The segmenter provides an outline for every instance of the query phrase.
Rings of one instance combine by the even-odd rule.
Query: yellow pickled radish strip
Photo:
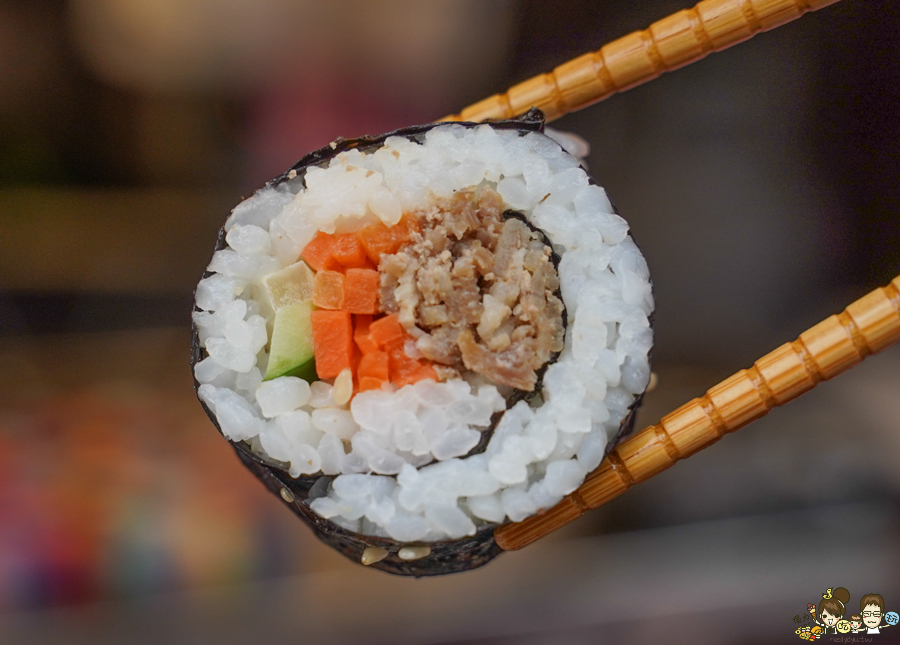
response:
[[[265,276],[262,281],[270,304],[276,313],[284,307],[293,304],[310,300],[312,296],[314,283],[314,274],[307,264],[302,260],[285,268]]]

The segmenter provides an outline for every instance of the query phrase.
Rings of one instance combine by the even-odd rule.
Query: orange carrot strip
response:
[[[413,216],[405,214],[397,224],[389,228],[379,221],[365,227],[356,233],[371,261],[377,266],[382,254],[395,254],[403,244],[409,240],[413,233],[419,230],[418,220]]]
[[[368,256],[374,264],[378,264],[382,254],[388,254],[393,252],[393,243],[387,227],[382,222],[377,222],[365,227],[356,233]]]
[[[379,281],[379,272],[362,268],[347,268],[344,290],[344,298],[342,308],[356,314],[374,314],[378,312]]]
[[[364,391],[381,389],[382,385],[387,381],[372,377],[360,377],[359,382],[359,390],[360,392]]]
[[[336,235],[336,244],[332,255],[336,261],[345,267],[351,267],[358,268],[367,266],[367,254],[359,239],[355,233],[344,234]]]
[[[389,380],[389,358],[387,353],[382,351],[377,351],[363,356],[359,364],[358,372],[359,378],[370,377],[379,379],[383,381]]]
[[[385,347],[388,343],[398,340],[404,340],[408,338],[399,321],[397,314],[391,314],[372,322],[369,328],[369,334],[379,347]]]
[[[395,384],[400,385],[397,380],[412,370],[416,361],[406,354],[404,348],[405,340],[401,338],[390,341],[384,348],[389,358],[389,365],[390,381]]]
[[[353,395],[359,392],[359,386],[358,371],[360,362],[363,355],[357,345],[351,339],[350,343],[352,353],[351,364],[353,387]]]
[[[337,310],[344,308],[345,295],[346,291],[345,286],[345,276],[339,272],[327,270],[323,270],[315,273],[312,298],[312,302],[316,306],[324,309]]]
[[[319,231],[314,238],[308,243],[301,253],[301,258],[306,261],[309,266],[316,271],[329,270],[340,270],[340,265],[333,257],[334,250],[337,244],[337,236]]]
[[[408,373],[405,377],[401,377],[398,381],[397,385],[400,387],[407,384],[411,384],[425,379],[429,379],[437,381],[437,374],[432,365],[421,361],[419,361],[416,369]]]
[[[437,380],[437,375],[433,367],[428,363],[409,357],[406,353],[404,347],[405,339],[398,339],[390,342],[386,348],[389,359],[390,382],[398,387],[413,383],[426,378]]]
[[[354,351],[351,316],[348,312],[319,309],[311,311],[311,317],[313,340],[313,346],[316,364],[316,371],[319,378],[332,378],[338,376],[343,369],[353,368]]]
[[[420,228],[418,218],[412,215],[407,214],[402,216],[400,221],[395,226],[390,229],[397,240],[401,242],[405,242],[409,240],[413,234],[420,231]]]
[[[378,345],[370,335],[370,326],[372,319],[372,315],[355,315],[354,318],[355,325],[354,340],[361,351],[364,355],[373,352],[379,351]]]

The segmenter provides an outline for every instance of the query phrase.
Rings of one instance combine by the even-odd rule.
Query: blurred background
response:
[[[818,604],[826,588],[844,586],[851,591],[850,611],[863,593],[881,593],[891,611],[900,608],[900,352],[896,346],[527,549],[504,555],[483,569],[442,579],[402,580],[351,563],[326,548],[243,468],[205,417],[193,393],[188,363],[191,293],[211,255],[217,230],[234,204],[309,151],[330,141],[433,120],[681,9],[684,0],[360,1],[254,0],[0,0],[0,548],[0,643],[244,643],[278,639],[309,643],[715,643],[794,642],[808,603]],[[645,426],[900,272],[900,9],[893,0],[847,0],[553,123],[591,142],[590,168],[627,219],[650,264],[657,299],[655,365],[660,385],[647,396],[637,426]],[[900,627],[874,638],[900,643]]]

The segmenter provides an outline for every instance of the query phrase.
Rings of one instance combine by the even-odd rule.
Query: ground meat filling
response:
[[[417,212],[421,231],[396,254],[382,256],[379,266],[381,308],[388,313],[398,313],[401,324],[415,340],[415,351],[432,361],[441,381],[457,377],[468,369],[497,384],[528,392],[535,390],[538,370],[562,349],[564,336],[564,306],[558,296],[559,280],[551,250],[539,234],[518,218],[503,218],[503,203],[498,193],[488,187],[456,194],[452,198],[436,200],[430,208]]]

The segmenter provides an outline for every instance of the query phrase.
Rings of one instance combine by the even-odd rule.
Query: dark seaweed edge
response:
[[[536,372],[536,381],[534,390],[530,392],[522,390],[514,389],[512,394],[507,400],[508,408],[520,401],[530,402],[532,398],[538,394],[543,384],[543,378],[548,368],[558,360],[562,352],[552,352],[547,360]],[[510,209],[503,212],[503,218],[508,219],[512,218],[520,220],[533,232],[539,235],[543,244],[552,250],[550,258],[558,277],[561,258],[554,249],[553,244],[548,235],[541,229],[536,226],[522,213]],[[560,284],[554,293],[562,304],[562,320],[563,334],[565,335],[568,325],[568,312],[563,298]]]
[[[277,186],[286,181],[302,178],[309,167],[323,164],[342,152],[354,149],[364,150],[375,147],[381,147],[388,137],[397,136],[421,142],[421,137],[428,131],[440,126],[453,125],[471,128],[486,124],[471,122],[434,122],[432,123],[402,128],[380,135],[366,135],[351,139],[339,138],[327,146],[307,154],[281,175],[265,185]],[[486,122],[495,129],[543,133],[545,120],[543,113],[535,107],[516,119]]]
[[[483,566],[503,551],[497,544],[493,532],[497,525],[489,525],[477,531],[475,535],[456,540],[404,543],[391,539],[365,535],[347,530],[315,514],[306,502],[314,486],[321,480],[330,481],[333,477],[322,475],[290,476],[279,462],[259,456],[250,449],[246,442],[235,442],[227,439],[242,463],[274,494],[278,496],[299,517],[309,525],[316,537],[356,563],[360,563],[363,551],[370,546],[384,548],[389,552],[387,558],[368,566],[396,575],[422,577],[462,572]],[[364,150],[381,146],[388,137],[399,136],[418,141],[428,130],[444,125],[454,125],[471,128],[484,124],[471,122],[437,122],[395,130],[378,136],[367,135],[353,139],[339,138],[329,145],[304,156],[280,176],[266,183],[264,187],[276,187],[287,181],[303,180],[308,168],[326,163],[337,154],[352,149]],[[542,133],[544,129],[544,115],[539,109],[533,108],[517,119],[488,122],[495,129]],[[633,431],[636,411],[643,398],[643,392],[635,398],[614,437],[608,441],[604,455],[608,454],[621,439]],[[204,358],[204,349],[200,346],[198,329],[192,320],[191,359],[191,373],[196,393],[200,385],[193,374],[193,366]],[[408,561],[399,558],[398,553],[403,546],[429,546],[432,553],[420,559]],[[201,405],[219,433],[224,436],[215,415],[198,394]],[[226,247],[224,224],[217,237],[214,252]],[[544,233],[528,222],[530,226],[546,237]],[[599,185],[589,174],[589,182]],[[205,271],[202,279],[213,274]],[[192,311],[201,311],[195,304]]]

